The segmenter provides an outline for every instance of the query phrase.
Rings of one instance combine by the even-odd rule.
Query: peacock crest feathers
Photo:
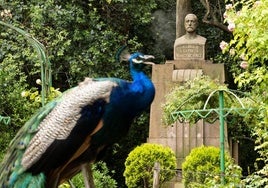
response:
[[[130,54],[126,45],[125,45],[121,47],[117,52],[115,57],[116,61],[120,62],[123,61],[128,61],[130,56]]]

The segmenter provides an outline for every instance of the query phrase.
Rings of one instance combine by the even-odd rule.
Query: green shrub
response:
[[[220,187],[221,180],[220,175],[220,149],[212,146],[203,146],[196,148],[194,148],[186,158],[185,163],[184,161],[182,165],[183,177],[183,182],[186,188],[190,188],[195,187],[193,188],[200,187]],[[223,187],[236,187],[240,183],[241,173],[241,169],[239,166],[235,165],[231,157],[226,153],[225,156],[225,173],[226,185]]]
[[[109,170],[107,167],[105,162],[101,161],[98,162],[93,164],[92,167],[93,176],[94,182],[96,188],[103,188],[107,187],[112,188],[116,188],[117,186],[117,182],[112,178],[110,174],[112,174],[115,172],[109,172]],[[85,187],[84,182],[84,178],[82,175],[82,173],[79,173],[71,179],[71,183],[68,182],[66,182],[60,185],[59,188],[70,188],[73,186],[75,186],[77,188],[83,188]],[[73,185],[71,187],[70,183],[71,184]]]
[[[146,143],[139,146],[130,152],[126,160],[125,165],[126,168],[124,172],[124,176],[126,180],[126,185],[130,188],[139,188],[141,187],[148,188],[153,186],[153,172],[154,165],[155,161],[160,163],[160,185],[167,181],[172,179],[175,174],[176,162],[176,158],[174,153],[169,147],[165,147],[161,145],[155,144]],[[164,169],[163,172],[161,169]]]
[[[116,172],[112,171],[109,171],[108,167],[107,167],[105,162],[99,161],[93,165],[92,169],[94,173],[93,174],[94,180],[96,187],[97,188],[105,188],[103,187],[116,188],[117,186],[117,182],[113,179],[111,175],[112,175]]]

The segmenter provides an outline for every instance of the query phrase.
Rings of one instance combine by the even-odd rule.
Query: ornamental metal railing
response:
[[[6,125],[9,125],[11,121],[11,118],[7,116],[1,116],[0,114],[0,123],[2,123]]]

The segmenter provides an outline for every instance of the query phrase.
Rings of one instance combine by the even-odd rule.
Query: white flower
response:
[[[261,1],[256,1],[253,6],[254,8],[259,6],[261,3]]]
[[[240,55],[240,58],[245,61],[246,59],[246,57],[244,53]]]
[[[242,61],[240,64],[240,66],[241,68],[246,69],[248,66],[248,62],[246,61]]]
[[[228,26],[228,30],[232,32],[234,31],[235,27],[235,23],[231,22],[230,22]]]
[[[227,12],[224,12],[223,17],[224,18],[226,19],[228,17]]]
[[[5,14],[10,14],[11,11],[6,9],[4,11]]]
[[[37,79],[36,82],[36,84],[41,85],[42,82],[41,79]]]
[[[221,41],[220,46],[221,50],[224,51],[228,45],[228,43],[224,41]]]
[[[22,91],[21,94],[22,97],[27,97],[28,95],[29,94],[25,91]]]
[[[1,11],[0,16],[4,18],[7,17],[12,18],[12,15],[10,10],[4,9],[5,10]]]
[[[233,56],[235,55],[235,49],[233,48],[231,48],[229,52],[230,55]]]
[[[226,10],[229,10],[233,8],[233,5],[231,4],[227,4],[225,7]]]

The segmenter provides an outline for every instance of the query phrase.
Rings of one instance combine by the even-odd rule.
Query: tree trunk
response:
[[[92,172],[93,174],[91,167],[92,169],[92,164],[87,163],[82,165],[81,164],[81,169],[84,179],[85,188],[95,188],[93,177],[93,176]]]
[[[177,0],[176,9],[176,38],[177,38],[185,34],[184,21],[185,16],[192,11],[191,4],[191,0]]]

